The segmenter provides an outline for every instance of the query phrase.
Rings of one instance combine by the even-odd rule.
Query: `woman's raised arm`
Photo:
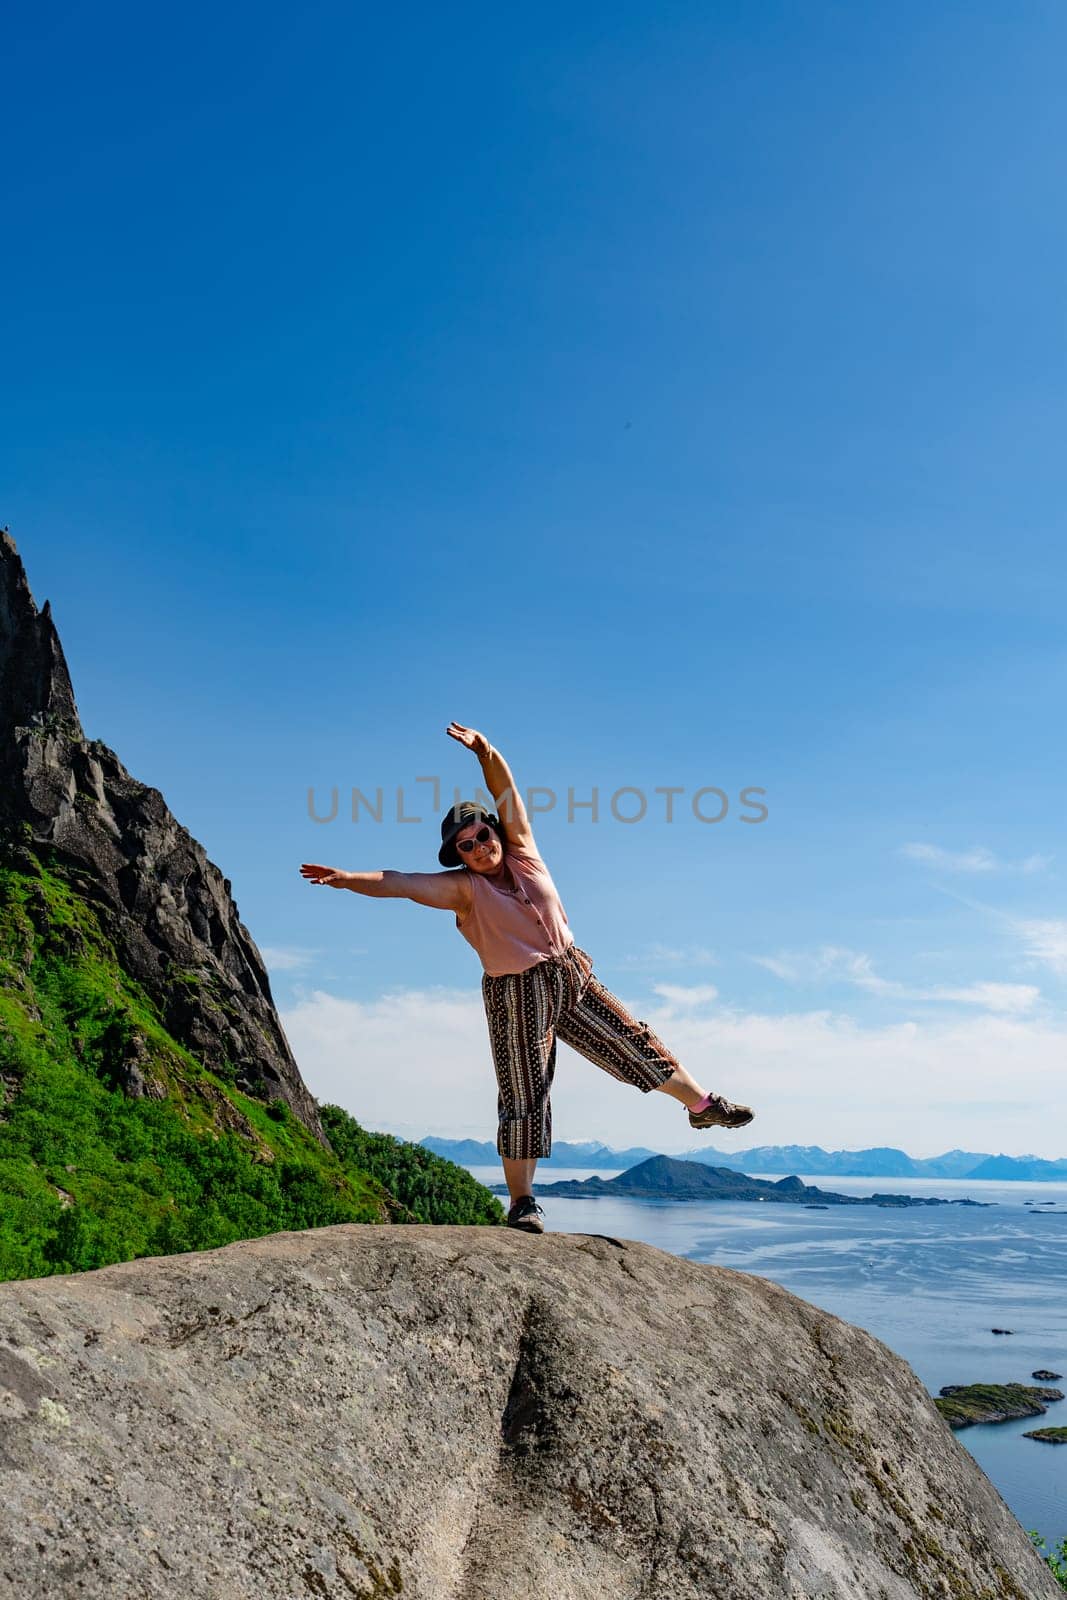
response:
[[[532,830],[523,800],[505,759],[491,744],[484,734],[453,721],[446,730],[449,735],[473,751],[478,758],[486,784],[497,806],[498,814],[508,842],[515,849],[529,848],[534,845]]]

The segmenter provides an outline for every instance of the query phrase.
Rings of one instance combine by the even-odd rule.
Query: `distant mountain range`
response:
[[[750,1174],[764,1173],[843,1177],[981,1179],[1004,1181],[1067,1181],[1067,1160],[953,1150],[931,1158],[913,1158],[893,1147],[876,1147],[854,1151],[828,1151],[816,1146],[761,1146],[725,1152],[705,1145],[682,1153],[674,1158]],[[554,1141],[551,1158],[539,1164],[543,1172],[558,1168],[595,1168],[623,1171],[660,1153],[641,1146],[618,1150],[594,1141],[576,1142]],[[427,1136],[419,1142],[429,1150],[463,1165],[496,1165],[500,1159],[493,1141],[453,1140]]]
[[[801,1204],[809,1208],[824,1209],[841,1205],[879,1206],[885,1208],[952,1205],[981,1206],[989,1204],[968,1198],[913,1197],[894,1193],[877,1193],[869,1197],[841,1194],[803,1183],[797,1176],[788,1176],[772,1182],[708,1164],[655,1155],[609,1180],[598,1177],[538,1184],[538,1195],[571,1197],[608,1196],[686,1200],[742,1200]],[[489,1185],[492,1193],[508,1193],[505,1184]]]

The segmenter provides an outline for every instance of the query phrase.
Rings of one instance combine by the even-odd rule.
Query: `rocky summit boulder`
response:
[[[758,1276],[690,1262],[643,1244],[575,1233],[532,1236],[500,1228],[341,1225],[0,1287],[0,1594],[3,1600],[300,1597],[423,1600],[1055,1600],[1063,1594],[1021,1528],[906,1364],[874,1338]]]

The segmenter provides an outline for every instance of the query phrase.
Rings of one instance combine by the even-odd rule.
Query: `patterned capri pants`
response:
[[[555,1070],[557,1038],[616,1078],[648,1093],[669,1079],[680,1064],[645,1022],[633,1018],[592,973],[592,959],[573,943],[562,956],[552,957],[520,973],[495,976],[483,973],[482,992],[498,1085],[497,1153],[508,1158],[549,1157],[552,1137],[550,1094]]]

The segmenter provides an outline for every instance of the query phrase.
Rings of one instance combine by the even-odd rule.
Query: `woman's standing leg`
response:
[[[510,1199],[513,1205],[518,1200],[533,1193],[534,1175],[538,1158],[514,1159],[502,1156],[502,1164]]]
[[[562,976],[556,963],[541,963],[522,973],[494,976],[483,973],[482,990],[498,1087],[498,1121],[497,1144],[512,1202],[531,1193],[537,1159],[551,1154],[552,1128],[550,1095],[556,1063],[555,1023],[562,997]]]

